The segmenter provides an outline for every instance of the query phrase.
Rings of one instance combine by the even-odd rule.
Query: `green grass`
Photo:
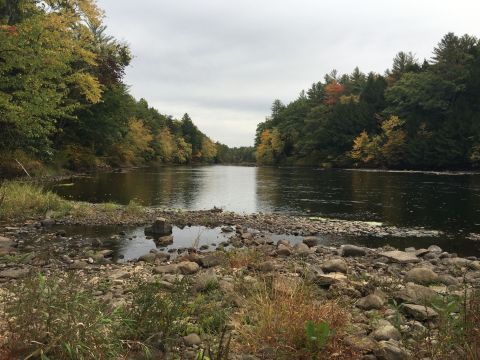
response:
[[[6,182],[0,185],[0,220],[15,219],[24,219],[30,217],[44,216],[51,212],[53,216],[59,216],[67,214],[73,207],[73,203],[64,199],[50,191],[45,190],[43,187],[32,184],[17,182]]]

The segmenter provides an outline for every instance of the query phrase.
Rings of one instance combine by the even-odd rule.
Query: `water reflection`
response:
[[[193,209],[206,209],[215,206],[238,212],[275,212],[302,215],[315,215],[351,219],[380,221],[399,226],[421,226],[453,232],[480,232],[480,175],[468,174],[455,176],[447,174],[321,170],[296,168],[263,168],[232,166],[218,166],[174,167],[167,166],[150,169],[142,169],[121,173],[105,173],[74,180],[74,186],[53,188],[63,196],[74,199],[95,202],[112,201],[125,204],[134,199],[145,205]]]

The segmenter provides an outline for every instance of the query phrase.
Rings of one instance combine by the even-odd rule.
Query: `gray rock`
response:
[[[186,275],[194,274],[195,273],[199,271],[200,267],[196,262],[186,261],[182,262],[181,262],[177,265],[179,270],[181,274]]]
[[[0,272],[0,278],[9,279],[18,279],[24,277],[29,273],[29,269],[27,268],[19,268],[17,269],[8,269],[1,271]]]
[[[332,272],[338,272],[346,274],[348,270],[348,266],[344,259],[330,259],[321,264],[321,266],[322,270],[327,273]]]
[[[346,276],[342,273],[332,272],[334,273],[325,274],[321,274],[319,273],[316,275],[315,282],[318,286],[329,286],[336,283],[342,282],[347,280],[347,276]]]
[[[421,261],[414,253],[407,252],[396,250],[391,251],[382,252],[378,255],[388,258],[392,261],[400,263],[417,263]]]
[[[280,256],[290,256],[292,253],[291,249],[285,245],[281,244],[279,244],[276,251],[276,254]]]
[[[14,241],[8,238],[0,236],[0,255],[3,255],[11,253],[16,252],[15,245]]]
[[[367,296],[362,298],[357,301],[356,306],[364,310],[370,310],[377,309],[377,310],[382,308],[385,302],[381,297],[375,294],[371,294]]]
[[[42,227],[50,227],[55,225],[56,221],[53,219],[48,218],[46,219],[45,219],[41,221],[40,222]]]
[[[295,253],[296,254],[301,256],[309,254],[309,248],[306,244],[302,243],[298,243],[294,245],[293,249]]]
[[[432,253],[434,253],[441,254],[443,251],[439,246],[435,245],[430,245],[432,246],[429,246],[427,250]]]
[[[341,252],[342,256],[347,257],[354,257],[365,256],[366,254],[366,249],[362,247],[353,245],[347,245],[349,244],[341,246]]]
[[[416,320],[422,321],[431,320],[432,320],[438,317],[438,313],[433,309],[427,306],[422,305],[410,304],[403,304],[402,309],[403,307],[404,312]]]
[[[177,264],[170,264],[168,265],[158,266],[153,269],[154,273],[159,274],[175,274],[179,272],[179,269]]]
[[[399,340],[401,339],[401,335],[399,331],[393,326],[391,325],[385,325],[375,330],[371,335],[375,340],[380,341],[386,341],[391,339],[395,340]]]
[[[438,295],[435,291],[429,288],[424,286],[411,283],[407,283],[404,289],[402,289],[395,293],[393,297],[400,302],[412,303],[420,305],[427,303],[431,303]]]
[[[190,346],[196,345],[200,345],[202,341],[201,340],[201,339],[197,334],[193,333],[188,335],[183,337],[183,338],[185,345]]]
[[[172,232],[172,227],[171,225],[167,223],[166,219],[159,217],[154,222],[151,227],[149,227],[145,228],[145,235],[163,236],[170,235]]]
[[[406,281],[413,282],[419,284],[427,285],[438,282],[438,276],[434,271],[429,268],[423,267],[417,267],[419,268],[414,268],[410,270],[406,273],[405,278]]]
[[[450,275],[446,274],[440,274],[438,277],[438,282],[445,285],[450,286],[448,285],[453,285],[455,286],[460,284],[460,282],[454,277]]]
[[[452,258],[448,258],[444,260],[444,262],[446,265],[450,265],[460,267],[467,266],[469,265],[471,261],[467,259],[458,257],[454,257]]]
[[[380,360],[404,360],[408,359],[408,354],[405,349],[403,349],[397,341],[393,340],[389,340],[387,341],[380,341],[377,347],[374,352],[375,356]]]
[[[215,252],[207,255],[203,257],[199,260],[201,266],[205,268],[209,268],[221,265],[226,262],[226,257],[224,253],[219,252]]]
[[[318,238],[310,236],[309,237],[305,237],[303,240],[303,243],[307,245],[308,247],[312,247],[317,245],[319,241]]]

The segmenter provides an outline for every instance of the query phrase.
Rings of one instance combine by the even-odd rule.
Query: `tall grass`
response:
[[[349,314],[344,309],[334,302],[324,302],[317,300],[313,289],[297,279],[282,277],[276,277],[263,283],[247,298],[247,310],[242,320],[243,324],[239,330],[245,346],[255,353],[259,354],[266,345],[272,350],[278,358],[312,359],[346,359],[353,358],[353,354],[342,344],[341,339],[349,322]],[[312,333],[327,333],[323,341],[312,344]],[[323,332],[324,327],[329,332]]]
[[[0,187],[0,220],[13,219],[24,219],[30,217],[45,216],[47,212],[52,212],[61,215],[65,214],[72,209],[72,203],[51,192],[46,190],[40,186],[32,184],[17,182],[4,182]]]

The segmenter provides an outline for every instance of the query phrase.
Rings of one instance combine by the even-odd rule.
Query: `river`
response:
[[[229,166],[213,165],[209,166],[166,166],[121,172],[101,173],[72,180],[53,186],[54,191],[67,198],[92,202],[102,202],[109,201],[124,204],[134,200],[144,205],[196,210],[217,207],[242,213],[266,212],[380,222],[401,227],[422,227],[434,230],[441,230],[457,238],[472,233],[480,233],[480,174],[470,173],[401,172],[346,170],[324,170],[318,169]],[[476,241],[471,246],[479,246],[480,242]]]

